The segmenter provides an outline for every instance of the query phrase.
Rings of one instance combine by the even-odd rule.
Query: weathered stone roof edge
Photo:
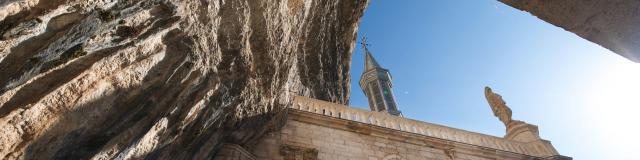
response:
[[[373,112],[343,105],[305,97],[299,96],[294,99],[294,104],[288,107],[294,109],[333,117],[378,126],[401,131],[453,141],[468,144],[496,149],[511,152],[541,157],[555,156],[554,151],[548,150],[544,144],[519,142],[485,134],[458,129],[436,124],[388,115],[384,113]]]

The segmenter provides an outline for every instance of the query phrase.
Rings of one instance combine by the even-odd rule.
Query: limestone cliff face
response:
[[[640,63],[640,26],[640,1],[634,0],[498,0],[515,8],[526,11],[547,22],[574,33],[583,38],[598,44],[630,60]]]
[[[294,95],[302,95],[344,104],[348,102],[351,52],[354,46],[359,21],[367,4],[367,0],[144,0],[138,1],[120,0],[5,0],[0,2],[0,159],[124,159],[141,158],[180,159],[210,159],[223,141],[244,145],[250,144],[266,130],[269,122],[291,101]]]

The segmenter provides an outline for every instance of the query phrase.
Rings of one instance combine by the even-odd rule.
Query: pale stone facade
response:
[[[316,159],[325,160],[341,159],[388,160],[415,160],[423,159],[446,160],[522,160],[567,160],[572,158],[559,155],[549,141],[541,139],[525,142],[492,136],[409,119],[380,112],[373,112],[304,97],[296,97],[293,105],[288,109],[286,117],[280,129],[267,134],[256,145],[240,147],[233,145],[228,145],[221,151],[235,157],[219,157],[219,159],[251,159],[298,160]]]

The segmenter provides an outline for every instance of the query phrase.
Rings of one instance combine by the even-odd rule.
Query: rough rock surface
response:
[[[616,53],[633,61],[640,63],[640,26],[640,1],[636,0],[498,0],[515,8],[526,11],[547,22],[574,33],[583,38],[598,44]]]
[[[367,0],[143,0],[136,1],[122,0],[2,0],[0,4],[0,159],[132,159],[143,158],[176,159],[207,159],[212,157],[224,142],[245,145],[252,144],[267,128],[267,124],[275,119],[296,94],[346,104],[349,93],[349,69],[359,21],[367,4]]]

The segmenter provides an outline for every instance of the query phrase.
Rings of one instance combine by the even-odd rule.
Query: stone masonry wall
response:
[[[367,125],[360,125],[356,123],[327,122],[321,119],[337,120],[330,117],[319,115],[311,115],[315,118],[306,118],[300,114],[315,114],[311,113],[294,112],[290,114],[290,118],[281,131],[271,133],[266,135],[252,150],[253,154],[259,159],[282,159],[286,160],[285,155],[290,153],[282,152],[283,146],[290,146],[312,150],[318,150],[317,159],[367,159],[376,160],[399,159],[434,159],[441,160],[454,159],[458,160],[519,159],[537,159],[534,157],[514,153],[498,151],[476,146],[467,146],[463,144],[458,144],[431,137],[419,136],[407,132],[386,130],[379,127]]]

